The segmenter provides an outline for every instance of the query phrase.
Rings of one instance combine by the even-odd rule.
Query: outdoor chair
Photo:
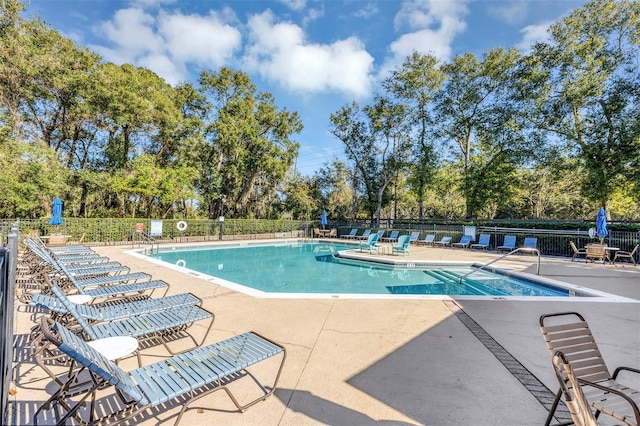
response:
[[[598,426],[596,419],[582,390],[581,385],[574,372],[573,368],[564,354],[560,351],[556,351],[553,357],[552,362],[558,381],[560,385],[560,389],[564,397],[565,404],[571,416],[574,425],[579,426]]]
[[[44,335],[62,352],[72,359],[76,367],[70,371],[68,379],[34,414],[34,424],[38,424],[39,417],[45,412],[44,418],[51,417],[57,419],[59,425],[71,423],[92,424],[138,423],[135,419],[150,408],[163,409],[173,406],[182,406],[175,421],[176,426],[191,403],[222,389],[241,412],[272,395],[277,385],[286,357],[286,351],[284,347],[253,332],[248,332],[205,346],[126,372],[59,323],[51,324],[43,320]],[[264,385],[257,379],[262,370],[252,373],[248,370],[260,362],[277,356],[281,357],[271,385]],[[231,391],[230,384],[244,378],[245,382],[258,384],[257,398],[242,404]],[[69,396],[70,390],[83,374],[90,375],[90,386],[73,400]],[[116,388],[111,398],[97,398],[99,389],[103,394],[111,387]],[[242,393],[247,399],[250,394]]]
[[[579,256],[585,256],[586,258],[587,253],[587,249],[585,248],[578,249],[576,245],[573,241],[569,241],[569,243],[573,251],[572,260],[573,261]]]
[[[351,229],[350,233],[346,235],[342,235],[342,238],[349,239],[355,238],[358,230],[357,228],[352,228],[354,229]]]
[[[435,246],[440,246],[445,247],[450,245],[452,240],[452,237],[450,236],[445,236],[439,241],[434,241],[431,243]]]
[[[450,245],[453,247],[468,248],[471,243],[473,237],[470,235],[463,235],[459,241]]]
[[[321,236],[321,234],[319,228],[313,228],[313,238],[316,238]]]
[[[383,229],[379,229],[377,232],[377,233],[379,237],[377,238],[381,239],[384,235],[386,231]]]
[[[187,334],[185,330],[196,322],[210,320],[209,324],[199,344],[192,335],[188,334],[197,348],[204,342],[212,327],[215,318],[214,314],[196,305],[190,305],[163,311],[157,311],[142,315],[128,317],[115,320],[89,324],[76,308],[75,304],[71,303],[57,286],[53,286],[52,291],[67,311],[75,320],[77,327],[87,340],[95,340],[118,336],[128,336],[136,338],[141,342],[147,342],[158,341],[173,355],[180,352],[173,351],[168,343],[179,339],[183,334]]]
[[[567,364],[571,365],[577,381],[588,403],[596,411],[596,418],[601,412],[629,425],[640,425],[640,411],[638,407],[640,400],[640,391],[630,388],[619,381],[618,376],[622,371],[640,374],[640,369],[627,367],[617,367],[612,376],[607,368],[594,338],[587,323],[582,315],[576,312],[563,312],[543,315],[539,319],[540,328],[547,347],[552,357],[557,356],[557,351],[561,351]],[[546,421],[545,426],[550,424],[563,393],[562,385],[557,393]]]
[[[364,240],[368,239],[369,235],[371,234],[371,230],[369,229],[365,229],[367,230],[364,230],[362,235],[356,236],[355,238],[360,240]]]
[[[530,253],[534,253],[538,252],[537,245],[537,237],[526,237],[525,239],[522,248],[521,246],[519,252]]]
[[[337,230],[336,228],[332,228],[328,234],[327,236],[330,238],[337,238]]]
[[[636,262],[634,256],[638,249],[639,245],[637,244],[633,249],[631,252],[623,251],[621,250],[616,252],[613,259],[613,264],[615,264],[618,259],[629,259],[630,263],[631,261],[635,267],[636,266]]]
[[[505,235],[503,242],[503,244],[497,247],[496,248],[497,251],[511,251],[515,250],[516,246],[516,236],[514,235]]]
[[[592,263],[596,260],[602,260],[604,264],[608,260],[609,260],[607,251],[606,250],[607,245],[603,244],[596,243],[594,244],[588,244],[586,247],[586,251],[585,260],[586,264],[590,259]]]
[[[200,306],[203,301],[191,293],[184,293],[152,299],[142,299],[129,302],[113,303],[100,303],[91,305],[87,305],[75,303],[71,300],[60,290],[62,298],[73,304],[75,309],[85,320],[94,322],[111,321],[161,311],[180,308],[186,306],[195,305]],[[36,293],[28,304],[38,308],[47,310],[53,318],[59,321],[58,316],[67,316],[69,313],[64,304],[62,299],[44,294]]]
[[[410,240],[410,236],[408,235],[403,235],[399,236],[396,244],[392,246],[392,254],[399,253],[406,255],[410,254],[409,249]]]
[[[417,244],[420,232],[418,231],[413,231],[412,233],[411,231],[409,242],[410,244],[413,243]]]
[[[490,234],[480,234],[478,242],[470,245],[471,250],[472,249],[483,249],[487,250],[489,248],[490,242]]]
[[[391,231],[388,237],[383,237],[382,236],[381,241],[387,242],[391,242],[392,243],[397,241],[398,239],[399,232],[398,230],[394,230],[392,231]]]
[[[416,242],[417,244],[432,245],[435,240],[436,235],[434,234],[427,234],[424,239],[420,240],[419,240]]]
[[[361,252],[365,250],[367,250],[370,255],[374,249],[378,254],[380,247],[377,243],[379,238],[377,233],[374,234],[370,234],[367,239],[367,241],[361,241],[359,247]]]

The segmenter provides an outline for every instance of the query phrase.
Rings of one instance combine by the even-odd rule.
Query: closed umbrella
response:
[[[596,219],[596,236],[600,238],[601,241],[608,235],[607,226],[606,212],[604,208],[600,208],[597,214]]]
[[[55,225],[57,226],[63,224],[62,215],[63,202],[57,197],[55,197],[52,204],[52,216],[49,222],[51,225]]]
[[[328,223],[327,219],[327,215],[326,210],[323,210],[321,216],[321,224],[324,231],[325,227]]]

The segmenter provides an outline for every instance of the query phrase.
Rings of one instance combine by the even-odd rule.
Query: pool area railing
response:
[[[478,268],[470,271],[462,276],[461,276],[460,280],[460,284],[466,278],[470,275],[481,270],[485,269],[489,266],[513,254],[521,252],[532,253],[537,256],[537,264],[536,275],[540,275],[541,255],[539,249],[523,248],[517,248],[487,263],[482,265]]]

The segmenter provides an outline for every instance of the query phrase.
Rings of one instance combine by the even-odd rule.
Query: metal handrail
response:
[[[490,265],[499,261],[510,255],[520,252],[525,252],[534,253],[538,256],[537,265],[537,269],[536,274],[539,275],[540,273],[540,261],[541,257],[539,249],[520,247],[522,248],[517,248],[512,251],[505,254],[496,259],[495,259],[490,262],[470,271],[464,275],[460,277],[460,283],[462,283],[462,280],[473,273],[484,269]]]
[[[155,253],[154,252],[154,246],[158,246],[156,248],[156,253],[159,253],[159,244],[154,238],[144,231],[137,231],[132,235],[136,235],[141,238],[140,239],[145,241],[150,244],[151,244],[151,254]],[[132,237],[132,241],[136,241],[134,237]]]

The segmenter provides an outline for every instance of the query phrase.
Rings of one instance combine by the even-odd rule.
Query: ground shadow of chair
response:
[[[459,241],[451,244],[452,247],[468,248],[471,243],[473,237],[470,235],[463,235]]]
[[[612,377],[607,368],[594,338],[587,323],[582,315],[576,312],[562,312],[542,315],[539,320],[540,329],[550,354],[554,357],[557,351],[561,351],[567,361],[572,364],[575,375],[589,404],[596,412],[596,416],[601,413],[611,416],[630,425],[640,425],[640,411],[637,407],[640,403],[640,391],[631,388],[619,382],[618,375],[622,371],[640,374],[640,369],[627,367],[617,367]],[[544,426],[548,426],[553,418],[556,409],[563,394],[563,390],[559,388]]]
[[[631,262],[632,262],[635,267],[637,264],[634,257],[636,252],[637,252],[639,245],[637,244],[633,249],[631,252],[623,251],[621,250],[616,252],[613,259],[613,264],[615,264],[618,259],[627,259]]]
[[[406,255],[410,254],[409,249],[410,240],[410,236],[408,235],[401,235],[398,239],[396,244],[392,246],[392,254],[397,253],[401,253],[405,255]]]
[[[573,241],[569,241],[569,243],[572,249],[573,253],[572,257],[572,261],[574,261],[577,257],[582,256],[586,256],[587,252],[586,248],[584,248],[578,249],[576,245]]]
[[[516,236],[514,235],[505,235],[502,245],[496,247],[496,250],[500,252],[501,251],[511,251],[515,250],[516,246]]]
[[[478,242],[470,245],[471,250],[472,249],[483,249],[488,250],[488,249],[490,245],[490,234],[480,234]]]
[[[42,412],[55,410],[62,418],[55,417],[59,424],[66,424],[73,421],[83,424],[121,423],[131,421],[148,409],[165,407],[172,402],[182,407],[175,421],[177,426],[190,404],[219,390],[224,390],[238,409],[243,411],[272,395],[278,383],[286,357],[286,348],[254,332],[248,332],[126,372],[59,323],[50,323],[43,318],[42,325],[44,336],[75,362],[76,367],[70,371],[69,378],[35,413],[33,419],[36,425]],[[249,369],[260,362],[277,356],[282,356],[270,386],[263,385]],[[229,387],[231,383],[242,379],[243,377],[259,386],[259,397],[241,404]],[[72,401],[68,393],[82,374],[90,375],[92,385]],[[116,400],[96,406],[102,401],[96,399],[97,391],[104,391],[114,387]],[[80,410],[90,403],[89,413]],[[251,396],[243,393],[244,398]]]

